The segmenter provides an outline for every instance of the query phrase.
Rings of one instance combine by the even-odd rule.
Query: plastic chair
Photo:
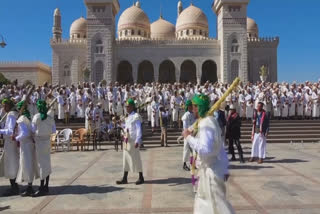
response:
[[[57,146],[61,145],[62,146],[62,150],[64,150],[64,145],[68,146],[67,147],[67,150],[70,151],[70,147],[72,136],[72,130],[70,129],[63,129],[62,132],[61,130],[57,136]]]

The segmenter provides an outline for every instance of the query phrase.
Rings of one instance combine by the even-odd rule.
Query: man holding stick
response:
[[[210,101],[208,96],[202,94],[200,95],[196,95],[192,100],[194,116],[200,120],[196,125],[195,130],[192,131],[188,129],[183,132],[183,135],[190,147],[196,152],[197,152],[201,162],[198,173],[199,177],[199,181],[197,193],[195,200],[194,209],[194,214],[222,213],[225,214],[233,214],[234,212],[232,207],[226,198],[225,174],[226,170],[225,162],[219,158],[223,144],[221,137],[221,130],[218,123],[214,117],[207,114],[210,108]],[[196,132],[196,137],[191,135]]]

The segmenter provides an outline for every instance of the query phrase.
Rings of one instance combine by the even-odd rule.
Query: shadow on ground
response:
[[[297,159],[289,159],[273,160],[269,160],[267,159],[266,158],[265,163],[300,163],[309,162],[309,161]]]
[[[274,168],[273,166],[269,166],[257,165],[247,165],[241,164],[243,165],[231,165],[230,164],[229,169],[242,169],[255,170],[266,169],[270,168],[268,169]]]
[[[170,186],[176,186],[186,184],[190,184],[191,182],[191,177],[190,179],[188,178],[169,178],[167,179],[150,180],[144,182],[147,184],[166,184]]]

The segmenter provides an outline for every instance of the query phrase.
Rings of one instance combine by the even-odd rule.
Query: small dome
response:
[[[145,37],[149,37],[150,35],[150,22],[148,17],[143,10],[135,5],[133,5],[122,13],[119,19],[118,26],[118,33],[120,37],[134,36],[141,36],[136,33],[140,32],[141,35]],[[130,34],[124,35],[122,36],[122,31],[127,31],[128,29],[131,33],[133,30],[134,34],[132,35],[128,35]]]
[[[182,11],[178,18],[176,26],[176,30],[178,34],[178,37],[181,37],[179,32],[186,30],[195,30],[201,32],[200,36],[206,36],[207,38],[209,26],[208,25],[208,20],[206,16],[200,8],[193,6],[195,5],[190,5],[189,7]]]
[[[81,17],[73,22],[70,29],[70,38],[76,39],[79,38],[86,38],[87,30],[87,20],[85,18]]]
[[[259,31],[258,26],[254,20],[248,17],[247,18],[247,29],[248,37],[253,38],[258,38],[259,34]]]
[[[162,39],[174,39],[175,37],[175,26],[171,23],[165,20],[161,17],[158,20],[151,24],[151,38]]]

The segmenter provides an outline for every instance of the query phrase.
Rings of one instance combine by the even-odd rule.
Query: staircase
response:
[[[270,130],[269,135],[267,139],[269,143],[282,143],[299,142],[303,141],[304,143],[319,142],[320,140],[320,120],[270,120]],[[147,123],[143,123],[143,143],[146,145],[151,144],[155,144],[160,145],[160,135],[161,133],[160,128],[157,128],[153,134],[150,127],[148,127]],[[243,121],[241,129],[242,136],[241,141],[243,143],[251,143],[251,129],[252,125],[251,122]],[[168,144],[177,144],[177,139],[181,134],[182,130],[172,129],[174,128],[168,128]],[[80,128],[84,128],[84,123],[71,123],[70,125],[66,125],[59,123],[61,124],[57,124],[57,130],[61,130],[65,128],[70,128],[75,131]]]
[[[268,143],[281,143],[300,142],[320,142],[320,120],[271,120],[270,125],[270,130],[269,135],[267,138]],[[160,129],[157,129],[155,133],[152,134],[151,128],[145,126],[143,142],[146,144],[160,144]],[[251,137],[252,123],[247,121],[243,121],[241,129],[241,143],[251,143]],[[168,144],[177,144],[177,139],[181,134],[182,130],[177,130],[172,128],[168,128]]]

